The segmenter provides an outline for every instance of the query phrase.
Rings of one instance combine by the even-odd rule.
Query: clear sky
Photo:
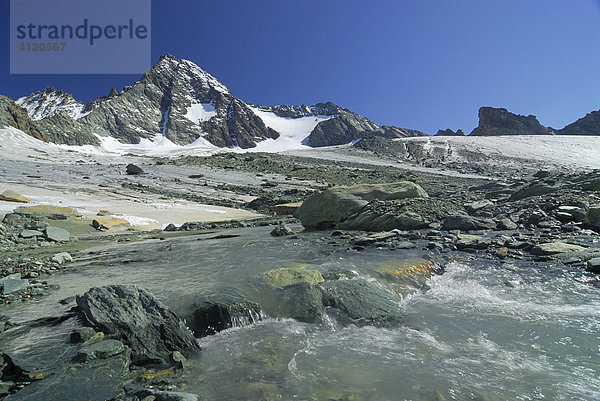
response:
[[[166,53],[191,60],[218,78],[243,100],[264,105],[287,104],[313,104],[320,101],[331,101],[367,117],[378,123],[417,129],[433,134],[440,128],[461,128],[468,133],[477,125],[477,111],[480,106],[505,107],[518,114],[536,114],[542,124],[559,128],[600,107],[600,2],[595,0],[204,0],[152,0],[152,62]],[[0,0],[0,50],[4,56],[0,62],[0,94],[16,98],[50,86],[65,90],[84,102],[107,93],[113,86],[118,89],[140,78],[135,75],[10,75],[8,53],[9,0]]]

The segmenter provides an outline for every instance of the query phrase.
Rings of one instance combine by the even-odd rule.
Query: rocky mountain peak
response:
[[[46,87],[43,91],[39,91],[27,96],[19,98],[14,102],[18,105],[26,109],[31,119],[35,121],[50,117],[60,111],[64,111],[74,119],[82,117],[84,105],[74,99],[72,95],[61,90],[57,90],[52,87]]]
[[[523,135],[552,135],[556,133],[553,129],[542,126],[534,115],[525,116],[512,113],[504,108],[482,107],[479,110],[479,126],[474,129],[470,135],[477,136]]]
[[[588,113],[583,117],[572,123],[566,126],[558,132],[561,134],[574,135],[600,135],[600,110]]]
[[[455,131],[449,128],[445,129],[447,130],[438,130],[438,131],[435,136],[465,136],[465,133],[461,130],[463,129],[459,129]]]

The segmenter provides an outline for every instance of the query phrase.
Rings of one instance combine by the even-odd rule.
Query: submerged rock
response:
[[[308,229],[327,229],[333,227],[349,216],[358,212],[372,200],[389,200],[428,197],[427,193],[417,184],[407,181],[386,184],[360,185],[349,187],[330,188],[307,199],[294,215],[299,218],[303,226]]]
[[[306,282],[300,282],[294,284],[288,285],[276,290],[276,294],[279,296],[278,317],[285,317],[308,323],[316,323],[320,322],[323,310],[322,292],[314,285]]]
[[[72,401],[80,401],[84,399],[88,401],[105,401],[114,399],[123,393],[123,376],[127,371],[129,364],[128,355],[117,355],[116,357],[81,366],[75,366],[49,376],[41,380],[36,380],[15,394],[10,395],[8,400],[15,401],[49,400]]]
[[[371,283],[361,279],[353,279],[349,280],[342,280],[328,281],[320,285],[323,295],[323,304],[336,309],[342,314],[354,319],[364,319],[376,321],[399,319],[401,316],[401,311],[398,304],[392,300],[392,295],[382,289]]]
[[[268,271],[262,274],[262,278],[269,284],[276,286],[285,286],[301,282],[305,282],[311,284],[317,284],[323,282],[324,280],[320,272],[316,270],[302,268],[298,267],[299,268],[279,268]]]
[[[107,359],[121,353],[125,350],[125,347],[121,341],[110,339],[100,341],[85,347],[81,348],[78,352],[77,356],[78,360],[84,362],[97,359]]]
[[[83,295],[77,296],[76,301],[86,320],[96,329],[115,336],[132,349],[132,357],[135,363],[153,362],[159,360],[166,361],[172,351],[180,351],[185,357],[200,349],[192,334],[178,317],[146,290],[133,285],[112,285],[104,287],[94,287]]]
[[[198,401],[199,399],[196,394],[180,392],[164,391],[153,389],[141,388],[139,389],[130,389],[127,391],[127,395],[136,397],[141,400],[164,401]]]

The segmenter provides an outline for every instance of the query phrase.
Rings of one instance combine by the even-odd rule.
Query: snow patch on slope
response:
[[[306,139],[314,129],[318,123],[332,118],[332,116],[311,116],[296,118],[288,118],[279,116],[272,112],[255,107],[248,107],[269,127],[280,133],[280,137],[276,139],[268,139],[257,143],[257,147],[250,149],[252,151],[275,152],[296,149],[311,148],[304,143]]]
[[[186,109],[186,114],[183,116],[195,124],[205,121],[209,120],[218,114],[214,107],[211,103],[193,103],[188,107]]]

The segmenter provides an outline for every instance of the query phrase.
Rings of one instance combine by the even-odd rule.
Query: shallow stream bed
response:
[[[189,361],[184,391],[201,394],[209,400],[258,400],[262,399],[339,400],[594,400],[600,390],[600,287],[596,277],[556,265],[541,266],[523,262],[478,259],[450,262],[443,275],[387,281],[376,274],[382,266],[393,265],[402,259],[427,256],[423,251],[368,249],[362,252],[349,252],[333,247],[322,234],[302,234],[297,238],[271,238],[267,228],[229,230],[230,238],[215,238],[213,234],[118,245],[97,249],[80,259],[71,270],[51,277],[48,282],[61,287],[49,296],[3,310],[15,322],[65,313],[74,305],[59,305],[59,300],[87,291],[90,287],[111,284],[139,284],[169,304],[186,295],[239,292],[261,304],[268,315],[277,315],[277,305],[266,295],[257,276],[270,269],[303,265],[322,271],[351,271],[395,295],[404,317],[401,322],[378,325],[341,321],[328,310],[320,324],[301,323],[290,319],[269,318],[249,326],[232,328],[199,340],[203,350],[200,357]],[[46,347],[58,347],[67,338],[72,325],[68,322],[57,329],[33,332],[6,345],[24,354],[35,353]]]

